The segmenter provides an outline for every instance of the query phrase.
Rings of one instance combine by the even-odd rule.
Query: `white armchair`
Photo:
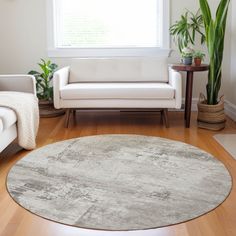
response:
[[[17,130],[16,126],[17,122],[17,118],[15,112],[12,110],[8,108],[0,106],[0,152],[4,150],[12,141],[17,138]],[[16,91],[21,92],[32,93],[36,95],[36,82],[34,77],[29,75],[0,75],[0,92],[3,91]]]

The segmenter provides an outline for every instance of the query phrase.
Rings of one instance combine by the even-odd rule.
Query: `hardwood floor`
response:
[[[91,135],[104,134],[136,134],[158,136],[181,141],[194,145],[212,154],[224,163],[230,172],[234,181],[236,181],[236,161],[213,139],[213,135],[217,133],[196,128],[196,114],[193,114],[191,128],[187,129],[184,127],[183,112],[169,112],[170,124],[169,129],[160,124],[160,113],[114,112],[81,112],[76,115],[76,125],[71,121],[68,129],[64,129],[64,117],[41,119],[40,129],[37,141],[39,147],[47,144],[66,139]],[[6,190],[5,183],[6,177],[9,170],[18,160],[25,156],[29,152],[19,149],[18,145],[12,144],[0,155],[0,236],[82,236],[77,228],[62,225],[43,219],[32,214],[20,207],[11,199]],[[231,193],[227,200],[219,207],[213,211],[203,216],[189,222],[169,227],[162,228],[158,230],[156,235],[165,236],[232,236],[236,235],[236,186],[234,185]],[[233,121],[228,120],[226,129],[220,133],[236,133],[236,125]]]

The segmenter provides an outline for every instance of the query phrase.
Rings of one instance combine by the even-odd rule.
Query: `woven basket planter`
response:
[[[225,128],[226,119],[224,111],[224,101],[223,97],[221,97],[219,103],[215,105],[209,105],[207,104],[205,96],[202,94],[200,94],[200,96],[198,104],[198,119],[197,117],[198,123],[198,127],[201,128],[217,131]]]
[[[60,116],[64,114],[65,112],[64,110],[60,109],[55,109],[53,103],[53,102],[45,100],[39,100],[39,107],[40,117],[43,118],[50,118]]]

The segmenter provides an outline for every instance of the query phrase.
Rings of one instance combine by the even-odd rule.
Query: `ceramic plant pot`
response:
[[[202,61],[201,58],[194,58],[195,67],[196,66],[200,66]]]
[[[191,57],[184,57],[182,60],[184,65],[191,65],[192,63],[193,58]]]

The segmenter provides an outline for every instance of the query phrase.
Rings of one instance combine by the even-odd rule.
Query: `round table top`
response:
[[[193,65],[195,64],[189,65],[185,65],[180,63],[178,64],[171,64],[170,66],[173,70],[180,71],[193,71],[191,72],[200,71],[205,71],[209,70],[209,65],[205,64],[201,64],[200,66]]]

